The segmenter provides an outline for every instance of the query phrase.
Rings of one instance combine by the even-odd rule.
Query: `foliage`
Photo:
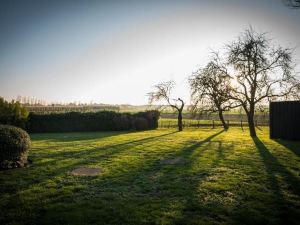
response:
[[[28,115],[28,111],[23,107],[21,106],[19,102],[15,102],[13,101],[9,103],[1,97],[0,98],[0,124],[7,124],[12,125],[23,128],[25,127],[25,124],[27,120]]]
[[[158,124],[157,120],[159,119],[159,113],[155,111],[149,111],[132,114],[126,113],[119,113],[111,111],[102,111],[98,112],[83,113],[75,112],[66,113],[50,114],[38,114],[30,113],[28,122],[26,127],[29,132],[58,132],[101,131],[108,131],[131,130],[139,130],[142,128],[144,130],[157,128]]]
[[[30,156],[35,165],[22,170],[0,171],[0,224],[42,224],[70,224],[74,225],[85,224],[199,224],[225,225],[282,224],[297,225],[300,220],[300,189],[299,170],[300,142],[269,140],[268,128],[257,131],[258,138],[253,139],[239,128],[231,128],[227,131],[208,129],[186,129],[180,133],[173,129],[161,129],[139,132],[110,132],[33,134]],[[98,175],[91,177],[74,177],[68,173],[81,166],[99,168],[103,171]]]
[[[27,157],[28,151],[30,147],[30,137],[23,129],[8,125],[0,125],[0,168],[24,167],[23,166],[27,163]]]

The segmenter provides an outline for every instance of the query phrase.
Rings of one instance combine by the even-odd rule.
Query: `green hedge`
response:
[[[101,111],[99,112],[81,113],[77,112],[63,113],[59,113],[47,114],[43,115],[31,113],[29,114],[28,121],[26,125],[26,130],[31,133],[50,132],[73,132],[96,131],[111,131],[134,130],[143,130],[154,129],[158,127],[159,111],[152,111],[140,112],[135,114],[112,112],[114,111]]]

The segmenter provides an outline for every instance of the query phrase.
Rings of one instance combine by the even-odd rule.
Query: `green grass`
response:
[[[277,141],[269,139],[267,128],[258,131],[259,138],[253,139],[248,135],[248,130],[243,131],[238,128],[231,128],[226,132],[219,129],[187,129],[182,132],[169,129],[160,129],[152,131],[124,133],[120,132],[41,134],[32,135],[32,147],[29,157],[34,162],[30,168],[0,171],[0,224],[141,224],[290,224],[300,224],[300,142]],[[92,177],[73,177],[68,172],[79,166],[84,166],[102,168],[102,174]]]
[[[183,119],[183,125],[187,127],[208,127],[212,128],[214,122],[214,125],[220,127],[222,126],[222,122],[219,120],[206,120],[188,119]],[[164,128],[177,127],[178,120],[177,119],[169,118],[160,118],[158,122],[159,126],[159,127]],[[241,126],[241,122],[239,121],[229,121],[229,125],[232,126]],[[247,127],[247,122],[243,121],[243,127]],[[228,125],[228,120],[226,120],[225,121]]]

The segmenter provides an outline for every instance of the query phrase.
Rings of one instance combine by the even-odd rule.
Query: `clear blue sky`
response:
[[[266,0],[188,1],[154,1],[97,1],[29,0],[23,1],[1,0],[0,8],[0,95],[8,99],[14,98],[18,95],[40,98],[48,101],[71,102],[75,101],[88,102],[92,101],[116,104],[147,104],[146,93],[150,91],[152,86],[158,82],[174,79],[178,85],[174,94],[188,100],[189,94],[187,83],[187,77],[200,66],[206,63],[208,53],[213,49],[218,49],[228,42],[233,40],[250,25],[259,32],[270,32],[270,36],[280,45],[288,47],[297,47],[294,58],[300,63],[300,9],[294,10],[287,7],[279,0]]]

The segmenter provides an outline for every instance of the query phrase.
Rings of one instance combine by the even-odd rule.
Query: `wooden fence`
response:
[[[220,120],[183,120],[183,127],[190,128],[195,128],[208,127],[215,128],[223,126]],[[230,127],[234,126],[235,127],[241,127],[242,129],[246,127],[248,127],[248,122],[244,120],[233,120],[235,121],[226,120],[227,125]],[[177,121],[175,120],[171,120],[173,121],[159,121],[159,128],[176,128],[177,126]],[[255,125],[256,127],[265,126],[269,126],[269,122],[267,121],[263,121],[255,120]]]

